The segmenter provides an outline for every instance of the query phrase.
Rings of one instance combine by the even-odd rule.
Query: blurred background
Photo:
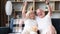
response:
[[[21,17],[22,7],[23,7],[23,3],[24,1],[28,1],[28,8],[26,9],[27,12],[29,10],[29,7],[31,7],[33,5],[33,10],[36,11],[37,8],[41,8],[45,10],[47,14],[47,11],[45,9],[46,9],[46,5],[45,5],[45,2],[44,2],[45,0],[0,0],[0,34],[5,34],[6,33],[6,34],[11,34],[12,32],[14,34],[17,33],[17,34],[21,32],[24,26],[23,23],[20,22],[22,17]],[[60,0],[50,0],[50,4],[52,8],[53,14],[52,14],[52,17],[51,17],[52,23],[53,25],[56,29],[57,30],[57,34],[60,34]],[[6,12],[5,12],[5,6],[7,1],[11,1],[12,2],[12,14],[9,16],[9,24],[8,24],[8,16],[6,15]],[[21,30],[19,31],[19,30]],[[8,26],[9,25],[9,26]]]

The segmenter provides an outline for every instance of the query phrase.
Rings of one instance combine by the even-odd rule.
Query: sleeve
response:
[[[45,20],[46,19],[48,24],[51,25],[52,25],[51,17],[49,13],[45,16]]]
[[[47,18],[51,18],[50,13],[48,13],[45,17]]]

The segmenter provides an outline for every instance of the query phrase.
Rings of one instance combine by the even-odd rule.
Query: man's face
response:
[[[45,12],[41,9],[37,9],[36,14],[37,12],[37,15],[41,17],[45,16]]]

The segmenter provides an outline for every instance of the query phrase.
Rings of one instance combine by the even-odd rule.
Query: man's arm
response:
[[[50,5],[48,5],[48,11],[50,12],[48,12],[50,15],[51,17],[52,13],[52,10]]]
[[[48,30],[49,28],[49,31],[45,33],[48,34],[57,34],[57,32],[53,25],[52,25],[50,26],[49,26]]]
[[[22,11],[22,18],[25,18],[26,16],[26,12],[27,2],[24,2],[23,8]]]
[[[49,10],[48,15],[49,13],[51,17],[52,13],[52,9],[50,5],[49,4],[49,0],[45,0],[45,2],[48,8],[48,12]]]
[[[52,33],[57,34],[57,32],[54,26],[52,24],[51,29]]]

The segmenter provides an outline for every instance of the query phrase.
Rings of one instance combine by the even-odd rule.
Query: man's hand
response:
[[[45,0],[45,2],[48,6],[49,4],[49,0]]]
[[[49,13],[51,17],[52,13],[52,9],[50,5],[49,4],[49,0],[45,0],[45,2],[48,8],[48,12],[49,10],[48,15]]]
[[[49,31],[45,34],[57,34],[56,30],[55,30],[54,26],[49,26],[48,30],[49,28]]]

